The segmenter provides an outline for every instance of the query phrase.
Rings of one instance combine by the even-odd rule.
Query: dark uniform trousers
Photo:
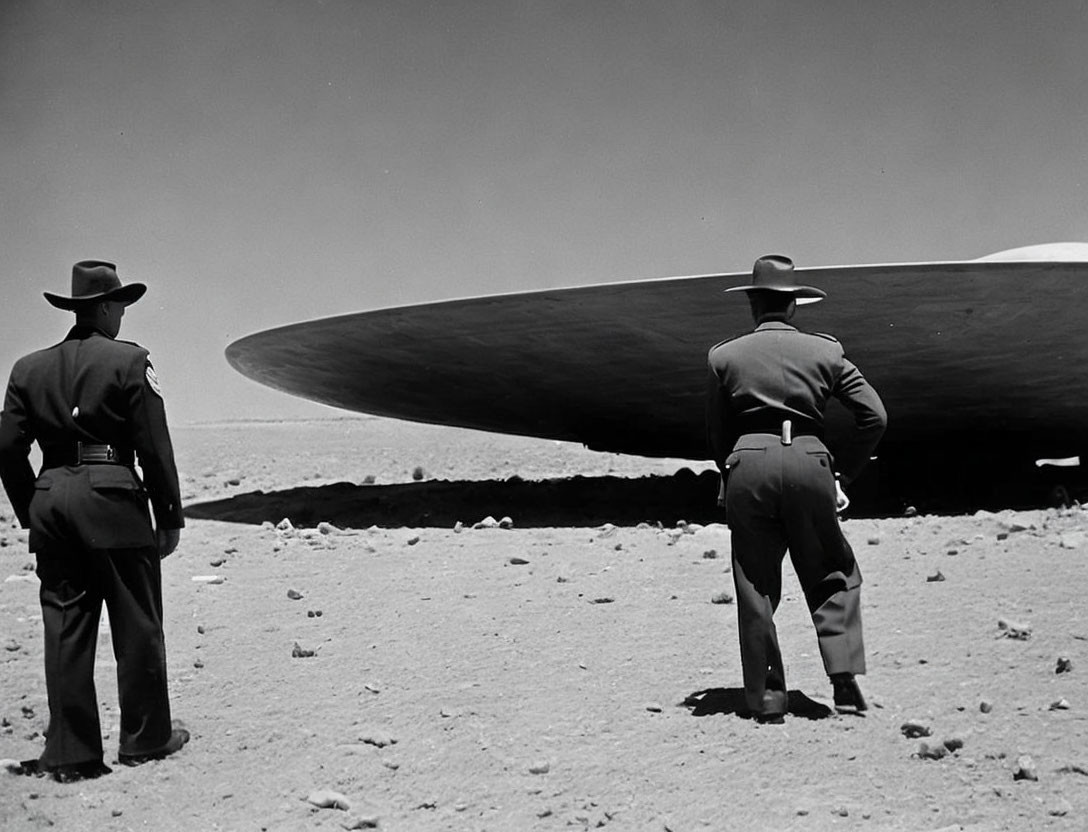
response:
[[[146,529],[151,529],[144,493],[130,473],[119,466],[75,466],[43,470],[29,508],[37,540],[37,565],[45,642],[45,670],[51,718],[41,763],[45,769],[104,758],[94,679],[94,663],[103,601],[107,607],[116,663],[121,716],[119,752],[128,755],[141,755],[163,750],[171,734],[164,637],[160,557],[156,546],[148,545],[119,548],[94,548],[67,510],[70,504],[89,500],[102,501],[99,510],[121,516],[142,512]]]
[[[756,713],[784,713],[787,709],[785,675],[773,617],[781,598],[782,562],[787,548],[804,592],[827,674],[866,672],[860,610],[861,575],[852,550],[841,531],[837,517],[834,477],[830,453],[816,436],[797,436],[790,445],[783,445],[780,437],[772,434],[745,434],[738,440],[726,462],[729,471],[725,491],[726,520],[731,531],[733,572],[737,596],[740,646],[747,706]]]

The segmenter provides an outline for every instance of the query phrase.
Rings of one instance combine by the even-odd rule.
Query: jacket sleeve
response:
[[[158,529],[179,529],[184,527],[178,476],[166,419],[164,403],[146,350],[141,352],[131,366],[127,387],[132,425],[132,440],[152,507]]]
[[[721,473],[725,473],[725,461],[735,441],[735,436],[731,442],[726,428],[729,402],[722,388],[721,381],[713,365],[708,359],[707,387],[706,392],[706,428],[708,448],[710,455]]]
[[[867,463],[884,433],[887,423],[887,415],[880,397],[854,364],[844,357],[842,372],[832,393],[854,416],[854,430],[849,442],[836,453],[836,463],[843,481],[847,483],[856,478]]]
[[[16,368],[12,372],[5,395],[4,408],[0,416],[0,477],[22,528],[29,528],[29,508],[34,492],[34,472],[29,460],[29,451],[34,438],[29,434],[28,421],[23,396],[16,383]]]

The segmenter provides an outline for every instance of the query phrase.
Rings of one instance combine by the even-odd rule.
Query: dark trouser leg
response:
[[[862,674],[866,671],[860,605],[861,575],[852,550],[842,533],[835,510],[834,481],[827,455],[818,453],[793,454],[789,489],[783,503],[791,557],[803,589],[816,631],[822,659],[828,675],[839,673]]]
[[[121,718],[119,749],[121,754],[134,755],[154,753],[164,748],[171,737],[171,717],[167,686],[165,648],[162,624],[161,569],[158,553],[153,549],[129,549],[106,551],[105,596],[110,618],[117,672]]]
[[[727,482],[726,497],[727,521],[731,529],[733,574],[737,596],[738,626],[746,705],[755,714],[781,714],[788,710],[784,669],[773,617],[781,598],[781,565],[786,549],[786,541],[781,526],[775,518],[777,512],[778,462],[776,449],[742,451]]]
[[[40,766],[44,769],[102,760],[103,750],[94,677],[94,665],[102,598],[87,553],[69,550],[37,553],[44,635],[45,672],[50,714],[45,748],[40,759]]]

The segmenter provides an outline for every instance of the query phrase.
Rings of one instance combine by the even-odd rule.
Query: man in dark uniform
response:
[[[172,725],[168,695],[163,631],[160,559],[175,551],[183,523],[177,474],[160,389],[145,348],[115,339],[126,307],[140,298],[147,288],[141,283],[122,285],[111,262],[81,261],[72,268],[72,297],[44,294],[52,306],[76,312],[76,324],[61,343],[21,358],[12,370],[0,419],[0,477],[36,556],[45,639],[45,667],[50,716],[45,747],[40,759],[23,763],[24,773],[47,773],[64,782],[109,773],[105,763],[94,682],[94,660],[102,602],[107,604],[116,660],[121,715],[119,762],[134,765],[174,753],[188,741],[188,732]],[[42,451],[43,467],[36,478],[27,456],[35,440]],[[138,461],[143,481],[133,466]]]
[[[718,344],[709,351],[707,419],[710,449],[723,478],[723,500],[732,539],[733,574],[737,593],[740,646],[747,707],[758,720],[778,723],[787,709],[787,687],[773,616],[781,597],[781,563],[787,548],[804,592],[817,635],[824,666],[832,682],[835,706],[841,711],[864,711],[867,706],[854,676],[865,672],[860,605],[861,576],[850,546],[841,532],[837,514],[848,502],[841,487],[855,478],[872,454],[887,425],[881,400],[832,336],[802,332],[789,324],[798,303],[817,302],[826,296],[821,290],[796,284],[792,260],[772,254],[755,261],[752,284],[725,290],[747,292],[756,330]],[[852,439],[832,457],[823,441],[824,411],[831,396],[839,400],[854,414]]]

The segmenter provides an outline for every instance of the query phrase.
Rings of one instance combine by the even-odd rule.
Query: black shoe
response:
[[[785,720],[783,713],[768,712],[755,714],[754,717],[758,724],[765,725],[779,725],[784,724]]]
[[[859,713],[867,710],[868,706],[853,674],[849,673],[831,675],[835,709],[841,713]]]
[[[21,761],[18,773],[26,776],[43,777],[48,776],[57,782],[62,783],[76,782],[87,779],[93,779],[111,773],[111,769],[100,760],[91,761],[75,764],[64,764],[51,769],[43,768],[39,759]]]
[[[81,781],[87,779],[94,779],[112,772],[102,761],[92,761],[79,764],[59,766],[51,771],[52,778],[58,783],[69,783]]]
[[[190,739],[190,733],[185,728],[174,728],[165,747],[158,751],[145,754],[127,754],[119,753],[119,762],[127,766],[137,766],[152,761],[162,759],[179,751]]]

